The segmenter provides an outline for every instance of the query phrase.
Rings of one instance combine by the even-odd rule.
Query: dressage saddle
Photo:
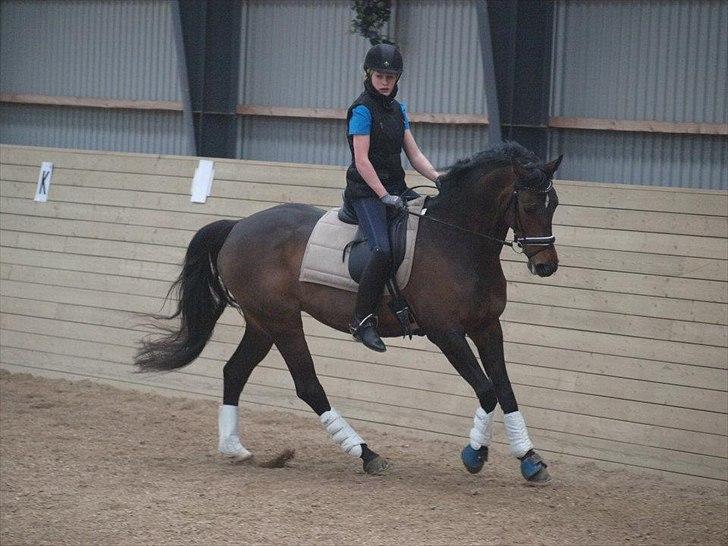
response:
[[[407,228],[409,213],[405,210],[397,212],[395,216],[388,218],[388,228],[390,244],[392,255],[386,286],[391,298],[389,305],[391,311],[397,318],[404,336],[423,335],[407,302],[400,290],[396,280],[396,274],[405,257],[407,241]],[[371,256],[372,252],[368,245],[365,232],[359,227],[353,240],[345,246],[342,256],[342,262],[346,261],[347,252],[349,254],[348,269],[351,278],[358,283]],[[356,213],[352,206],[344,199],[338,214],[338,219],[344,223],[358,225]],[[412,190],[408,190],[400,197],[408,202],[421,196]]]

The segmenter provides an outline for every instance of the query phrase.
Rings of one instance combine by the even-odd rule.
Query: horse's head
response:
[[[548,277],[558,269],[558,257],[554,246],[555,238],[552,234],[552,218],[559,201],[552,182],[553,176],[564,156],[560,156],[551,162],[537,165],[513,163],[514,181],[510,198],[506,220],[514,232],[514,249],[520,248],[528,259],[528,268],[530,272],[542,277]]]

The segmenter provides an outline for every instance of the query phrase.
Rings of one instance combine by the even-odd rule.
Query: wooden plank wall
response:
[[[555,225],[561,266],[554,278],[540,279],[529,274],[520,256],[504,251],[510,299],[503,321],[509,369],[521,407],[538,448],[547,456],[585,460],[718,484],[728,482],[728,195],[724,192],[694,191],[558,181],[560,202]],[[133,375],[131,363],[137,342],[148,330],[136,313],[157,312],[170,283],[177,275],[186,245],[199,227],[218,218],[244,216],[282,202],[305,202],[329,208],[339,203],[344,171],[339,168],[216,159],[213,194],[206,204],[190,204],[189,191],[196,158],[1,146],[1,360],[4,369],[73,378],[88,378],[128,386],[219,398],[221,391],[221,367],[241,338],[242,320],[233,310],[226,311],[201,359],[177,374]],[[319,373],[334,405],[353,420],[428,435],[465,440],[477,402],[469,389],[429,341],[390,340],[390,350],[382,355],[368,351],[345,336],[305,317],[306,330]],[[312,414],[297,398],[280,355],[274,350],[254,372],[243,397],[246,402]],[[47,204],[32,201],[41,161],[54,162],[53,182]],[[497,423],[495,449],[505,456],[504,433]]]

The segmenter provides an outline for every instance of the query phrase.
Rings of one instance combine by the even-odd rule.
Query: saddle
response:
[[[406,211],[399,211],[394,217],[388,217],[388,231],[392,256],[386,286],[391,298],[389,308],[398,320],[404,337],[408,336],[411,340],[413,333],[419,333],[419,327],[411,310],[408,303],[399,289],[396,276],[399,268],[404,260],[407,242],[407,226],[409,215]],[[363,230],[360,226],[356,233],[355,239],[348,243],[343,251],[342,261],[346,260],[347,249],[349,251],[348,270],[353,280],[359,283],[364,269],[368,263],[372,253]],[[350,224],[358,224],[355,210],[344,198],[342,207],[338,210],[338,217],[342,222]],[[411,190],[400,196],[408,203],[417,199],[421,196]]]
[[[304,255],[299,280],[330,286],[354,292],[358,291],[358,284],[371,255],[364,232],[358,225],[355,211],[344,201],[342,207],[328,212],[319,220],[308,241]],[[415,317],[401,291],[407,285],[412,265],[419,218],[403,211],[389,219],[389,233],[393,259],[390,267],[386,288],[390,296],[389,308],[398,320],[404,336],[421,335]],[[419,213],[423,206],[426,198],[410,190],[401,197],[408,202],[410,211]]]
[[[341,260],[346,261],[346,253],[349,252],[348,269],[350,276],[355,282],[359,283],[364,270],[371,256],[371,251],[367,243],[366,236],[363,230],[360,226],[356,232],[354,239],[345,246]],[[407,240],[407,222],[409,216],[404,210],[392,217],[388,217],[388,227],[390,244],[392,255],[392,273],[396,274],[397,270],[404,260]],[[358,225],[355,210],[345,200],[337,215],[339,220],[347,224]],[[414,195],[408,201],[418,199],[419,195]]]

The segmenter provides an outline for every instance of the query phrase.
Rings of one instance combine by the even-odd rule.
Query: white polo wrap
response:
[[[489,446],[492,438],[493,430],[493,418],[495,410],[489,413],[485,412],[482,407],[478,407],[474,415],[474,425],[470,431],[470,446],[475,450],[477,450],[484,446]]]
[[[360,457],[362,453],[361,444],[366,443],[356,433],[353,429],[339,413],[332,407],[330,411],[324,412],[320,417],[320,421],[335,442],[347,453],[355,457]]]
[[[242,460],[252,457],[252,455],[241,443],[239,437],[239,411],[238,406],[228,405],[220,405],[218,413],[219,451],[226,456]]]
[[[533,445],[528,434],[524,418],[518,410],[504,415],[504,422],[506,435],[510,444],[510,453],[516,457],[523,457],[529,450],[533,448]]]

